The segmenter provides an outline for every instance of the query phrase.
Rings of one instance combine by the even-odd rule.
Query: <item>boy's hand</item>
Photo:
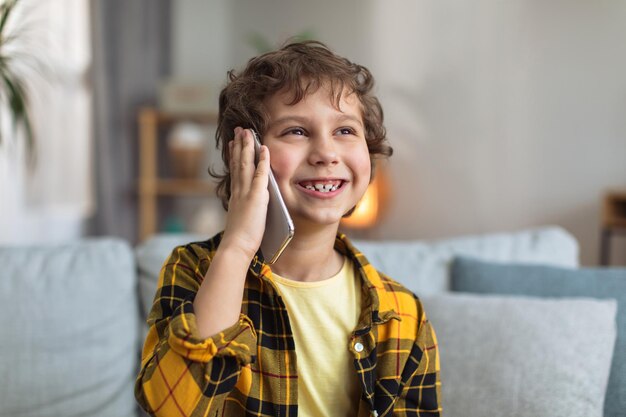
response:
[[[236,127],[234,140],[229,142],[231,187],[231,194],[224,233],[220,248],[240,250],[245,257],[251,260],[260,246],[264,232],[269,198],[268,185],[268,179],[270,166],[269,152],[266,146],[261,147],[258,165],[255,168],[254,140],[251,131]]]

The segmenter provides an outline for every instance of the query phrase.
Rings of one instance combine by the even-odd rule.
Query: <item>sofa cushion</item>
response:
[[[614,300],[572,299],[548,299],[506,296],[489,296],[451,293],[424,298],[425,310],[436,331],[441,358],[442,404],[446,417],[492,417],[513,416],[518,417],[556,416],[578,417],[601,416],[615,338],[615,324],[616,304]]]
[[[136,288],[135,264],[131,248],[121,240],[103,239],[49,246],[0,247],[0,330],[0,372],[3,382],[0,386],[0,416],[77,416],[118,417],[135,416],[137,408],[134,401],[133,388],[138,369],[138,302]]]
[[[626,417],[626,268],[583,268],[575,270],[547,266],[515,264],[504,264],[488,262],[465,258],[455,260],[452,266],[452,288],[456,291],[496,294],[512,294],[547,297],[580,297],[613,298],[618,300],[617,331],[618,332],[606,399],[604,416],[611,417]],[[586,313],[576,315],[576,320],[582,320]]]

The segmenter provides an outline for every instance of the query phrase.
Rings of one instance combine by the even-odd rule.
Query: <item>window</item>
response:
[[[91,48],[89,24],[89,2],[84,0],[32,0],[20,2],[11,23],[20,35],[18,47],[22,47],[39,58],[44,64],[44,70],[38,74],[31,71],[26,78],[29,90],[33,124],[37,137],[37,163],[32,173],[28,174],[25,166],[23,141],[6,141],[0,149],[0,243],[7,243],[64,240],[80,236],[83,222],[93,209],[91,146],[91,88],[88,83],[88,75],[91,62]]]

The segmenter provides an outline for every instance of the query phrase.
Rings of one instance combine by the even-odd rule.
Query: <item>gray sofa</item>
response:
[[[573,237],[559,227],[432,241],[354,242],[375,265],[421,296],[437,332],[442,359],[443,403],[446,416],[600,416],[613,357],[619,301],[577,296],[575,292],[541,298],[536,294],[498,292],[481,280],[483,287],[471,288],[477,266],[471,262],[498,262],[479,266],[486,269],[507,263],[522,268],[532,265],[542,269],[547,264],[560,271],[578,271],[578,246]],[[175,245],[201,239],[191,235],[160,235],[134,248],[121,240],[102,238],[57,245],[0,248],[0,376],[0,416],[97,416],[126,417],[143,415],[134,404],[133,385],[138,366],[140,346],[145,334],[145,317],[150,307],[162,263]],[[454,258],[465,256],[469,269]],[[599,281],[593,284],[601,288],[605,285]],[[464,293],[453,292],[457,285]]]

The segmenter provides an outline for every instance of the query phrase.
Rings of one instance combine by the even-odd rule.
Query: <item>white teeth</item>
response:
[[[325,193],[337,190],[339,187],[339,185],[317,183],[313,185],[309,184],[308,183],[305,187],[306,189],[319,192]]]

